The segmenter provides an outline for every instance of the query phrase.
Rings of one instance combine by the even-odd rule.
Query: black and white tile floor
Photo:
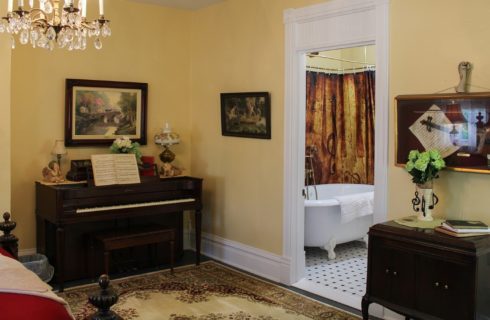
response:
[[[336,259],[332,260],[328,260],[326,251],[320,248],[308,247],[305,248],[306,254],[306,268],[305,272],[307,281],[323,286],[327,289],[334,290],[347,294],[360,297],[364,295],[366,286],[367,264],[367,250],[364,242],[358,241],[351,242],[338,245],[335,249],[336,255]]]

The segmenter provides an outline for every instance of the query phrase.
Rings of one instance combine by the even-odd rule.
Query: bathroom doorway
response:
[[[375,45],[365,45],[356,47],[306,53],[306,57],[305,166],[305,236],[304,240],[305,252],[305,277],[293,285],[299,288],[355,308],[359,307],[366,288],[367,260],[367,232],[373,223],[374,191],[374,140],[376,49]]]
[[[376,192],[374,207],[373,223],[386,220],[387,193],[388,147],[388,14],[389,1],[377,0],[333,0],[326,3],[299,9],[285,11],[286,37],[286,89],[285,102],[284,207],[284,254],[288,262],[288,283],[293,285],[306,278],[305,241],[305,204],[302,192],[305,184],[305,166],[306,80],[305,73],[307,62],[307,54],[346,48],[361,47],[375,44],[376,77],[375,88],[375,100],[376,112],[374,122],[376,128],[375,141],[374,181]],[[338,302],[360,309],[360,299],[351,299]]]

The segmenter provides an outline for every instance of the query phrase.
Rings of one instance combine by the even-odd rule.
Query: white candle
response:
[[[29,0],[29,4],[32,9],[34,5],[34,0]]]
[[[8,0],[8,7],[7,12],[9,12],[9,13],[13,11],[13,0]]]
[[[23,7],[24,5],[24,1],[22,0],[18,0],[18,5],[19,7]]]
[[[104,0],[99,0],[99,10],[100,16],[103,16],[104,14]]]
[[[87,15],[87,0],[82,0],[82,17],[86,17]]]

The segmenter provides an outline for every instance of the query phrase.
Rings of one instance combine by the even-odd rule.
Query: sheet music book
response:
[[[140,177],[136,159],[134,154],[103,154],[99,155],[92,155],[91,159],[94,177],[95,186],[102,186],[118,184],[129,184],[140,183]]]

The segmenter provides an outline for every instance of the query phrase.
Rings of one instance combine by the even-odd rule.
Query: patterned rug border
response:
[[[311,302],[317,303],[326,307],[351,316],[359,318],[359,315],[324,302],[305,295],[288,288],[281,284],[261,277],[248,272],[248,271],[241,270],[233,266],[228,265],[218,261],[211,260],[200,263],[200,265],[213,265],[227,270],[234,273],[242,275],[242,276],[251,278],[255,280],[275,287],[279,289],[299,296]],[[170,273],[170,269],[162,269],[158,270],[119,278],[111,279],[111,285],[117,284],[132,279],[144,278],[155,274],[166,273]],[[88,287],[92,287],[97,286],[97,282],[93,282],[87,284],[66,288],[65,289],[63,294],[68,294],[74,291],[82,290]],[[174,268],[174,272],[183,272],[199,267],[194,264],[180,266]]]
[[[359,317],[359,315],[332,305],[305,295],[283,286],[283,284],[278,283],[247,272],[239,269],[235,267],[228,265],[222,263],[217,261],[205,261],[208,262],[214,263],[227,269],[240,274],[244,275],[269,284],[280,288],[281,289],[300,296],[308,300],[319,303],[328,307],[347,314],[357,317]]]

